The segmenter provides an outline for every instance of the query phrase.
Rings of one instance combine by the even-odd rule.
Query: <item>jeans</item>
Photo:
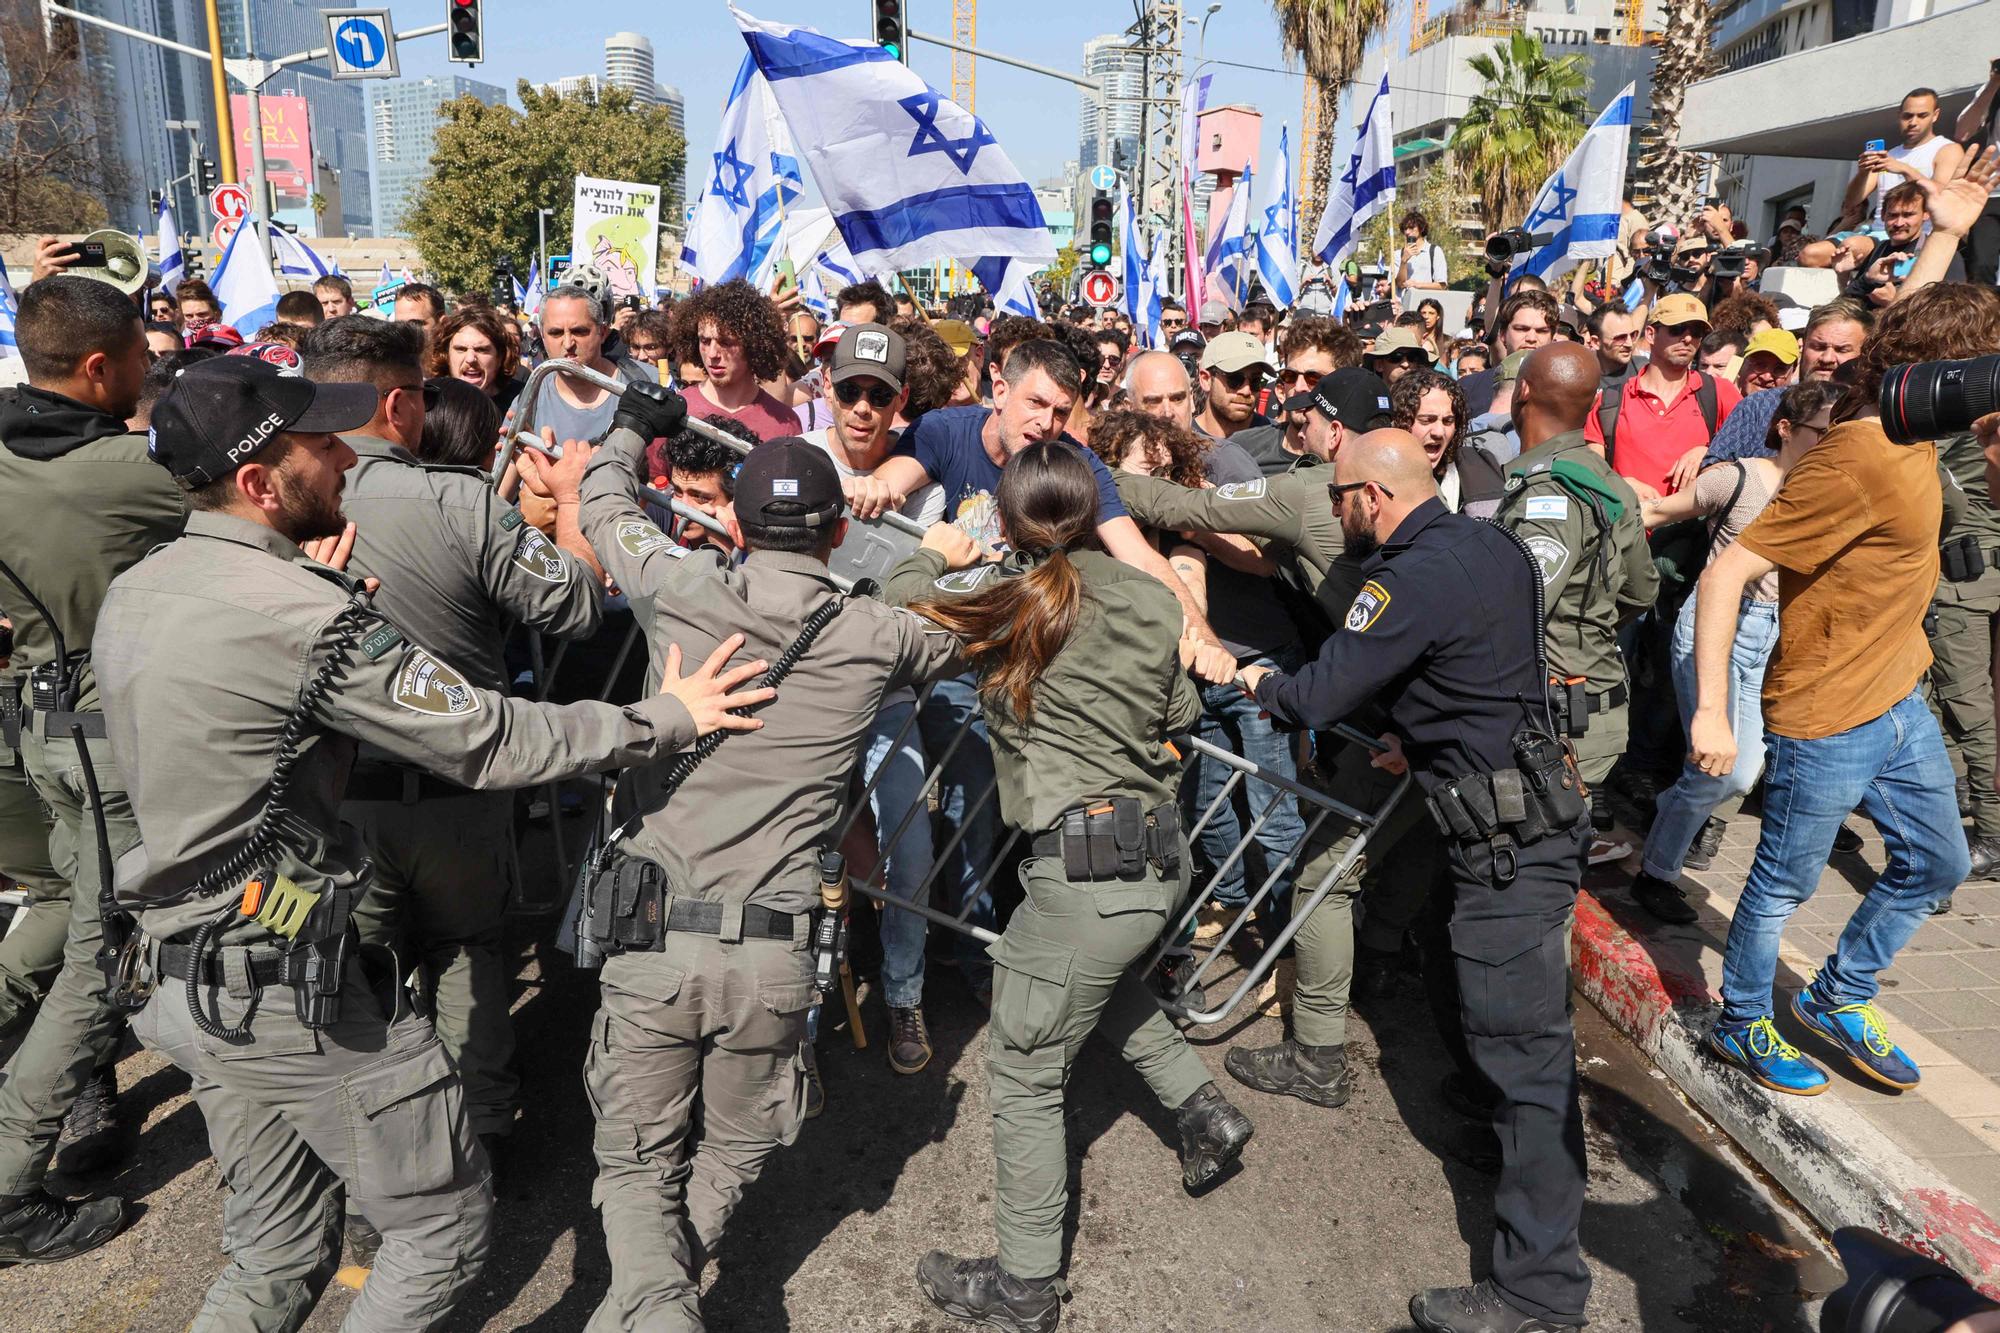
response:
[[[1202,686],[1204,712],[1193,728],[1192,735],[1294,781],[1297,777],[1292,734],[1278,732],[1269,717],[1234,684]],[[1253,821],[1262,811],[1266,801],[1276,800],[1253,845],[1235,859],[1218,881],[1213,902],[1235,908],[1247,901],[1246,871],[1250,857],[1261,848],[1263,863],[1258,884],[1281,862],[1299,855],[1305,827],[1294,800],[1275,788],[1246,781],[1243,787]],[[1228,862],[1243,833],[1233,801],[1224,803],[1202,830],[1197,842],[1204,859],[1218,868]],[[1194,764],[1194,819],[1200,819],[1219,794],[1233,770],[1218,762],[1205,761]],[[1288,902],[1297,866],[1289,864],[1274,886],[1267,907],[1277,921],[1289,914]],[[1260,656],[1248,663],[1287,671],[1298,664]]]
[[[1656,819],[1647,838],[1642,858],[1643,872],[1670,881],[1678,876],[1689,848],[1712,811],[1724,801],[1747,794],[1762,768],[1765,755],[1761,690],[1765,670],[1776,643],[1778,627],[1777,603],[1743,598],[1730,659],[1728,686],[1729,721],[1738,746],[1737,760],[1728,774],[1712,776],[1685,762],[1677,781],[1656,798]],[[1688,726],[1696,706],[1697,690],[1694,650],[1695,597],[1688,599],[1677,618],[1672,641],[1672,668],[1682,727]]]
[[[1916,689],[1878,718],[1832,736],[1811,740],[1770,736],[1760,843],[1728,934],[1723,965],[1723,1024],[1740,1026],[1773,1013],[1772,990],[1782,929],[1790,916],[1816,889],[1839,824],[1857,805],[1873,822],[1887,845],[1888,866],[1867,891],[1816,978],[1820,996],[1832,1005],[1866,1002],[1877,993],[1876,975],[1893,961],[1939,900],[1951,893],[1969,872],[1969,855],[1956,804],[1953,775],[1937,724]]]
[[[929,880],[935,861],[931,819],[925,807],[924,781],[934,755],[943,755],[960,728],[969,720],[973,731],[950,752],[937,791],[941,811],[953,829],[965,828],[944,873],[953,912],[963,913],[970,902],[969,922],[990,929],[994,923],[993,902],[981,879],[993,850],[997,825],[997,801],[989,800],[968,819],[966,807],[992,785],[994,772],[986,726],[979,714],[976,690],[967,677],[938,681],[913,727],[897,741],[915,704],[907,700],[883,707],[870,734],[864,756],[864,780],[877,782],[870,799],[887,891],[895,897],[928,906]],[[889,1007],[907,1008],[921,1006],[927,921],[920,914],[884,905],[881,914],[884,996]],[[958,966],[976,983],[991,969],[983,945],[969,936],[957,936]]]

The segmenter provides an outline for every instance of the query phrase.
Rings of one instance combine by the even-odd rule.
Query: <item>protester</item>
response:
[[[221,307],[212,289],[200,279],[185,279],[177,285],[174,294],[179,313],[180,326],[189,346],[210,328],[229,328],[221,323]]]
[[[625,338],[626,349],[633,360],[655,368],[656,373],[662,374],[671,346],[671,317],[667,311],[656,309],[641,312]]]
[[[784,331],[774,304],[742,280],[706,286],[674,306],[671,343],[678,359],[700,362],[703,381],[686,394],[690,414],[701,419],[727,418],[741,421],[762,441],[797,434],[799,423],[794,411],[761,387],[760,382],[774,377],[783,369],[787,352]]]
[[[1269,423],[1255,411],[1258,395],[1275,369],[1261,342],[1248,333],[1232,331],[1213,338],[1202,352],[1199,373],[1201,405],[1194,422],[1195,429],[1219,440],[1249,428]]]
[[[279,296],[275,309],[277,320],[309,327],[318,325],[324,318],[320,302],[311,291],[291,291]]]
[[[156,288],[147,295],[146,308],[148,324],[158,323],[167,325],[176,334],[176,344],[180,345],[180,318],[178,307],[172,294],[162,288]]]
[[[836,320],[843,324],[868,323],[885,324],[896,312],[888,290],[879,282],[872,278],[843,287],[835,296]]]
[[[463,306],[441,319],[426,349],[426,372],[433,377],[450,377],[469,384],[488,396],[503,415],[511,409],[522,385],[516,377],[519,369],[518,354],[505,332],[502,318],[490,308]]]
[[[1365,365],[1392,386],[1403,377],[1418,370],[1431,368],[1434,357],[1412,330],[1399,324],[1384,330],[1371,344],[1365,358]]]
[[[1520,289],[1499,305],[1492,344],[1498,357],[1504,359],[1514,353],[1534,349],[1552,340],[1559,309],[1558,302],[1544,290]],[[1476,419],[1491,410],[1499,379],[1498,367],[1494,367],[1460,379],[1468,410]]]
[[[1922,180],[1949,181],[1956,174],[1965,154],[1958,144],[1935,132],[1940,110],[1938,94],[1930,88],[1915,88],[1903,97],[1898,114],[1900,142],[1880,153],[1864,146],[1857,159],[1857,170],[1847,186],[1842,206],[1842,224],[1879,230],[1884,223],[1883,212],[1888,192],[1897,184]]]
[[[1620,390],[1627,379],[1638,372],[1635,355],[1645,322],[1643,316],[1627,310],[1620,301],[1606,301],[1597,305],[1587,317],[1584,342],[1596,353],[1601,373],[1600,390],[1606,392]]]
[[[572,361],[623,384],[631,381],[624,369],[602,354],[608,330],[598,298],[583,288],[563,284],[547,294],[540,309],[540,331],[550,358]],[[617,395],[564,372],[555,374],[535,403],[534,428],[550,427],[558,441],[572,439],[597,440],[608,430],[617,406]]]
[[[184,349],[185,344],[178,330],[172,324],[164,322],[148,322],[145,326],[145,340],[149,354],[156,359]]]
[[[335,274],[327,274],[315,280],[311,291],[321,306],[322,319],[329,320],[357,312],[351,283],[346,277]]]
[[[1399,228],[1403,241],[1397,263],[1397,288],[1402,289],[1443,289],[1450,278],[1445,254],[1441,246],[1430,240],[1428,221],[1417,211],[1409,211],[1400,219]]]
[[[1869,256],[1864,270],[1858,271],[1847,287],[1846,294],[1862,299],[1877,308],[1889,306],[1899,297],[1902,282],[1913,269],[1916,253],[1925,236],[1927,190],[1924,182],[1908,180],[1892,188],[1884,195],[1881,206],[1882,227],[1886,238]],[[1965,278],[1963,262],[1956,254],[1952,256],[1943,275],[1943,281],[1961,282]]]
[[[1799,343],[1796,373],[1799,382],[1831,382],[1841,367],[1857,357],[1874,319],[1868,308],[1850,299],[1840,298],[1812,310]],[[1702,463],[1703,467],[1738,458],[1771,456],[1767,441],[1769,427],[1780,400],[1780,388],[1767,386],[1742,401],[1718,430]]]
[[[1587,441],[1599,447],[1643,499],[1677,490],[1691,481],[1718,426],[1724,423],[1740,398],[1734,383],[1695,368],[1697,352],[1710,330],[1706,308],[1691,295],[1677,294],[1662,298],[1652,309],[1648,364],[1639,374],[1629,377],[1614,391],[1601,391],[1585,431]]]
[[[435,287],[421,283],[407,283],[397,291],[393,307],[393,318],[399,321],[415,322],[424,328],[427,342],[435,335],[440,320],[444,317],[447,307],[443,295]]]

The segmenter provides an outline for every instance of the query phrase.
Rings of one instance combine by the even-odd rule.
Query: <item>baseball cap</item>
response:
[[[956,356],[963,357],[979,342],[979,336],[969,323],[954,319],[943,319],[932,323],[931,327],[952,351]]]
[[[1684,293],[1675,293],[1661,298],[1652,309],[1649,323],[1671,327],[1690,323],[1710,324],[1708,313],[1703,303],[1694,296]]]
[[[1799,344],[1793,333],[1780,328],[1766,330],[1753,336],[1743,349],[1742,356],[1745,361],[1754,354],[1768,353],[1777,357],[1783,364],[1790,365],[1797,362],[1799,355]]]
[[[879,323],[859,323],[847,327],[840,336],[832,354],[828,376],[830,384],[858,376],[869,376],[880,380],[892,390],[901,390],[906,363],[906,345],[901,335]]]
[[[233,327],[225,324],[212,324],[197,331],[186,340],[189,348],[200,348],[204,347],[225,350],[241,346],[245,341],[241,333]]]
[[[1282,406],[1286,412],[1298,412],[1310,407],[1318,410],[1329,419],[1355,430],[1364,430],[1373,418],[1391,413],[1388,385],[1372,371],[1358,368],[1342,368],[1324,376],[1313,389],[1285,401]]]
[[[1430,352],[1416,337],[1413,331],[1406,326],[1392,325],[1381,331],[1367,350],[1367,355],[1371,357],[1391,356],[1407,351],[1419,352],[1427,361],[1432,359]]]
[[[1557,324],[1568,329],[1573,337],[1581,338],[1588,323],[1582,313],[1574,304],[1564,303],[1559,309]]]
[[[1238,372],[1259,364],[1268,370],[1276,369],[1263,344],[1250,334],[1232,331],[1219,334],[1207,344],[1199,362],[1201,369],[1217,369],[1227,372]]]
[[[836,345],[850,325],[836,320],[824,325],[812,349],[815,358],[824,355],[828,350]]]
[[[148,454],[177,480],[199,488],[221,479],[275,441],[281,432],[320,434],[357,429],[372,420],[380,399],[375,386],[364,383],[314,383],[295,369],[252,354],[216,357],[181,370],[155,407],[149,432]]]
[[[1169,341],[1168,350],[1177,356],[1182,356],[1191,352],[1198,353],[1204,351],[1207,345],[1207,338],[1196,329],[1189,328],[1175,334]]]
[[[736,477],[732,506],[740,522],[756,527],[829,528],[843,513],[843,493],[839,475],[828,453],[796,436],[785,436],[759,443],[745,456]]]
[[[1802,232],[1805,226],[1799,219],[1791,217],[1785,217],[1777,226],[1776,231],[1780,233],[1788,229],[1795,231]]]
[[[1512,353],[1501,361],[1496,379],[1496,385],[1511,384],[1519,379],[1524,365],[1534,349],[1525,349]]]
[[[1228,318],[1229,311],[1226,305],[1219,300],[1210,300],[1203,303],[1200,308],[1197,322],[1203,324],[1220,324]]]
[[[1701,253],[1711,248],[1711,241],[1706,235],[1698,233],[1679,238],[1672,251],[1674,258]]]

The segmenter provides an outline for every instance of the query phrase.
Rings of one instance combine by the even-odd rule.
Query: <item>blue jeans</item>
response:
[[[1762,768],[1765,755],[1761,690],[1765,670],[1778,637],[1777,603],[1743,598],[1730,659],[1728,687],[1729,720],[1739,751],[1731,772],[1715,777],[1686,762],[1676,782],[1656,798],[1656,818],[1645,844],[1641,865],[1645,873],[1670,881],[1678,876],[1690,845],[1713,810],[1727,800],[1748,794]],[[1697,698],[1694,644],[1695,597],[1688,598],[1677,619],[1672,640],[1672,668],[1681,722],[1684,730],[1692,718]]]
[[[978,712],[977,692],[967,678],[940,680],[910,732],[895,743],[914,705],[908,701],[886,706],[878,716],[864,751],[864,781],[882,774],[870,798],[879,852],[885,862],[884,885],[892,896],[929,905],[928,879],[936,862],[931,821],[922,790],[931,755],[943,755],[959,728],[970,718],[973,729],[947,759],[937,792],[941,810],[953,829],[966,827],[943,874],[953,912],[973,904],[967,921],[991,929],[995,923],[992,899],[981,880],[992,852],[997,821],[997,802],[990,800],[967,821],[966,806],[990,786],[994,772],[986,727]],[[916,913],[884,905],[881,912],[884,1000],[890,1007],[907,1008],[922,1005],[927,920]],[[990,973],[990,963],[980,942],[960,934],[957,943],[958,966],[976,983]],[[899,839],[896,834],[908,814],[908,822]]]
[[[1889,862],[1851,917],[1818,977],[1821,997],[1835,1005],[1865,1002],[1877,993],[1876,977],[1918,929],[1936,902],[1952,892],[1969,871],[1968,849],[1956,805],[1953,773],[1936,723],[1919,690],[1914,690],[1885,714],[1846,731],[1816,740],[1769,736],[1762,833],[1750,873],[1735,911],[1725,947],[1722,1023],[1737,1026],[1773,1014],[1772,992],[1781,932],[1789,917],[1817,886],[1839,824],[1857,806],[1871,819],[1885,841]]]
[[[1195,737],[1258,764],[1286,778],[1297,780],[1292,733],[1280,733],[1254,702],[1232,684],[1202,686],[1204,712],[1191,731]],[[1306,828],[1292,797],[1248,778],[1244,785],[1252,820],[1275,795],[1276,803],[1253,844],[1219,879],[1213,901],[1232,908],[1247,902],[1246,863],[1261,850],[1258,885],[1282,860],[1298,855]],[[1201,832],[1197,845],[1210,864],[1221,868],[1243,835],[1233,799],[1216,812]],[[1216,798],[1233,770],[1216,761],[1195,763],[1193,818],[1198,820]],[[1266,908],[1280,919],[1289,915],[1288,900],[1297,866],[1294,862],[1276,882]],[[1297,666],[1259,655],[1253,663],[1282,670]]]

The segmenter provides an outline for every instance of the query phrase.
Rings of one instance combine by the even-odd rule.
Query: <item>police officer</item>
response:
[[[148,366],[143,329],[132,300],[106,282],[54,275],[21,292],[16,333],[30,383],[0,395],[0,557],[19,583],[0,576],[0,607],[15,626],[15,664],[30,671],[30,696],[21,723],[21,756],[37,796],[55,817],[48,844],[54,868],[70,888],[63,964],[0,1085],[0,1262],[58,1260],[105,1242],[123,1225],[124,1203],[112,1197],[77,1206],[50,1196],[42,1185],[65,1117],[93,1072],[113,1060],[123,1018],[107,1003],[98,969],[100,861],[89,793],[82,782],[79,744],[87,747],[96,769],[109,850],[118,856],[139,840],[123,780],[107,749],[90,651],[101,600],[113,577],[181,530],[185,503],[166,476],[146,459],[144,439],[126,430]]]
[[[2000,868],[2000,795],[1995,786],[1995,716],[1992,672],[1996,618],[2000,616],[2000,514],[1988,493],[1983,453],[1975,437],[1965,435],[1939,442],[1940,465],[1952,484],[1944,489],[1953,518],[1942,541],[1942,575],[1927,626],[1934,657],[1930,678],[1933,706],[1940,715],[1948,745],[1955,750],[1966,774],[1961,780],[1970,803],[1973,824],[1968,841],[1971,863],[1970,880],[1991,879]]]
[[[820,881],[816,853],[829,850],[853,768],[885,694],[957,670],[955,641],[918,618],[865,598],[842,598],[825,562],[846,533],[840,476],[826,452],[795,436],[766,441],[747,454],[736,477],[729,531],[743,564],[712,547],[681,548],[647,518],[639,493],[646,444],[679,431],[687,408],[664,386],[628,384],[600,449],[570,440],[542,472],[559,505],[580,499],[584,531],[647,634],[650,679],[677,648],[696,653],[736,630],[764,657],[791,664],[760,733],[716,746],[668,792],[669,769],[634,771],[621,782],[614,814],[627,822],[604,872],[645,895],[643,939],[621,929],[602,974],[602,1007],[594,1020],[585,1080],[596,1118],[597,1202],[613,1267],[610,1288],[588,1325],[592,1329],[700,1330],[699,1274],[736,1204],[775,1148],[794,1140],[806,1112],[806,1015],[815,995],[810,929]],[[615,911],[609,899],[585,915],[586,938]]]
[[[1304,727],[1329,727],[1379,696],[1445,836],[1453,903],[1449,934],[1462,997],[1461,1016],[1475,1062],[1501,1093],[1494,1120],[1503,1146],[1491,1278],[1471,1287],[1428,1289],[1411,1299],[1411,1316],[1422,1329],[1459,1333],[1565,1333],[1581,1326],[1590,1283],[1576,1243],[1586,1178],[1563,937],[1582,869],[1588,815],[1573,768],[1548,726],[1533,561],[1505,531],[1445,509],[1421,446],[1405,432],[1382,430],[1345,449],[1335,468],[1348,550],[1368,554],[1367,580],[1318,660],[1293,677],[1248,667],[1238,679],[1274,717]]]
[[[635,705],[542,705],[487,691],[369,607],[363,582],[341,572],[354,537],[339,508],[343,475],[356,458],[335,432],[366,425],[379,401],[372,384],[313,384],[254,357],[220,357],[185,370],[155,408],[153,456],[190,497],[187,534],[126,571],[106,594],[94,647],[112,755],[126,777],[143,842],[120,861],[118,895],[142,930],[120,956],[140,1040],[190,1074],[224,1183],[226,1268],[210,1289],[195,1330],[291,1330],[303,1323],[337,1264],[342,1191],[383,1235],[381,1254],[342,1327],[357,1331],[428,1329],[443,1319],[483,1264],[491,1226],[487,1160],[467,1121],[459,1078],[433,1029],[410,1011],[394,961],[353,941],[350,912],[370,873],[366,844],[339,817],[342,787],[360,743],[466,787],[523,786],[655,759],[717,728],[757,725],[724,710],[768,698],[768,692],[727,693],[761,666],[719,671],[732,641],[698,673]]]
[[[1096,483],[1076,450],[1053,440],[1028,446],[1008,460],[996,496],[1003,535],[1014,551],[1002,562],[952,574],[936,549],[916,552],[890,574],[884,597],[913,606],[969,645],[997,645],[970,653],[993,739],[1002,817],[1029,837],[1031,856],[1021,867],[1026,899],[990,951],[996,967],[987,1064],[994,1126],[997,1256],[964,1260],[935,1250],[919,1261],[918,1280],[934,1303],[951,1315],[1003,1329],[1053,1331],[1060,1317],[1062,1241],[1068,1174],[1062,1107],[1069,1069],[1090,1033],[1100,1030],[1178,1118],[1185,1187],[1194,1192],[1216,1181],[1252,1136],[1252,1124],[1217,1090],[1201,1061],[1156,1005],[1131,964],[1153,946],[1187,890],[1187,854],[1175,800],[1181,765],[1166,739],[1194,723],[1202,704],[1185,668],[1199,656],[1206,675],[1227,680],[1235,664],[1227,649],[1180,639],[1182,618],[1173,594],[1155,579],[1110,557],[1096,544]]]
[[[11,665],[0,669],[0,870],[26,897],[0,944],[0,1042],[11,1038],[28,1027],[61,967],[69,919],[69,885],[54,869],[49,846],[53,822],[30,783],[20,748],[20,701],[27,672]]]
[[[358,528],[351,569],[382,584],[374,606],[484,690],[505,692],[509,676],[503,658],[506,634],[514,623],[560,638],[587,638],[601,624],[603,595],[596,568],[559,547],[563,538],[587,559],[575,508],[557,508],[558,541],[552,542],[500,497],[481,470],[418,463],[427,396],[421,364],[424,337],[421,326],[354,315],[321,324],[303,342],[304,373],[317,383],[368,383],[378,392],[378,408],[368,424],[342,436],[358,457],[346,480],[343,507]],[[365,746],[348,785],[343,815],[366,834],[377,873],[356,915],[363,941],[397,946],[423,975],[434,1024],[464,1083],[470,1122],[493,1155],[512,1125],[517,1079],[509,1066],[514,1046],[502,936],[504,911],[519,882],[510,792],[473,792],[390,761]]]
[[[1616,636],[1620,625],[1653,605],[1660,585],[1634,492],[1582,435],[1601,374],[1593,354],[1576,343],[1556,343],[1534,350],[1522,367],[1511,410],[1523,451],[1507,469],[1505,491],[1493,518],[1521,538],[1539,563],[1544,583],[1548,661],[1554,675],[1557,721],[1571,739],[1579,768],[1590,789],[1598,829],[1609,829],[1609,813],[1601,788],[1627,744],[1629,690]]]

